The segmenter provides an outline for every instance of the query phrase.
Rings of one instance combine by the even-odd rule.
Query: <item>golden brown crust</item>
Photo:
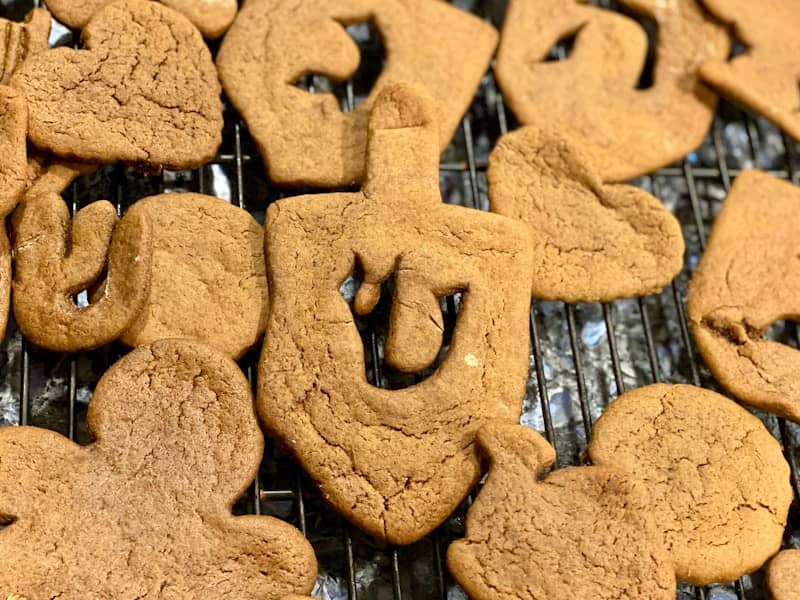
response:
[[[772,600],[800,600],[800,550],[785,550],[774,557],[770,563],[767,573],[767,586],[771,596]]]
[[[528,365],[527,329],[518,326],[529,317],[530,242],[524,225],[500,216],[443,204],[438,185],[438,146],[432,106],[421,88],[397,83],[384,89],[376,102],[371,119],[367,182],[361,192],[294,197],[271,204],[266,218],[267,262],[272,307],[259,372],[259,408],[263,423],[289,447],[336,509],[371,535],[400,545],[415,542],[439,525],[464,498],[481,473],[473,442],[475,433],[488,418],[514,423],[519,419]],[[386,360],[410,371],[431,359],[429,344],[416,348],[419,330],[430,331],[432,299],[465,290],[448,355],[433,375],[413,387],[393,391],[372,387],[365,378],[364,351],[351,310],[338,291],[359,262],[364,272],[363,282],[355,302],[358,313],[374,307],[382,283],[392,276],[399,280],[389,324],[394,341]]]
[[[763,335],[772,323],[784,319],[800,319],[800,213],[800,189],[787,182],[757,171],[745,171],[738,176],[713,226],[706,250],[689,285],[687,308],[693,335],[701,354],[718,381],[741,401],[800,423],[800,351],[784,344],[763,339]]]
[[[779,549],[792,496],[789,468],[777,442],[758,419],[732,401],[716,393],[692,386],[655,384],[628,392],[610,404],[595,425],[589,448],[589,456],[594,464],[618,469],[641,481],[649,492],[654,520],[673,559],[678,579],[699,585],[732,580],[758,569]]]
[[[31,427],[7,428],[0,431],[0,517],[13,523],[4,529],[0,555],[0,588],[36,600],[55,597],[65,600],[109,598],[240,600],[281,600],[286,594],[310,592],[316,578],[316,563],[312,548],[296,528],[274,518],[257,516],[233,517],[230,509],[257,473],[263,449],[247,380],[232,361],[202,345],[187,341],[165,340],[138,348],[114,365],[98,383],[89,408],[87,424],[95,443],[82,448],[55,433]]]
[[[601,183],[591,155],[572,145],[559,135],[529,125],[502,137],[490,156],[487,177],[492,211],[525,222],[532,232],[534,254],[532,294],[534,298],[572,302],[604,302],[626,297],[658,293],[677,275],[683,265],[684,243],[679,222],[657,199],[643,190],[627,185],[605,185]]]
[[[725,29],[708,16],[696,0],[661,2],[654,0],[625,0],[621,3],[656,20],[658,47],[652,88],[636,89],[647,53],[647,36],[640,26],[625,16],[575,0],[510,0],[497,58],[496,75],[507,102],[522,123],[550,127],[592,156],[602,182],[623,181],[645,174],[679,159],[701,144],[711,123],[716,105],[716,96],[698,81],[697,69],[708,59],[726,59],[731,42]],[[564,61],[546,62],[549,51],[560,40],[573,34],[577,36],[571,55]]]
[[[440,0],[247,0],[221,47],[216,63],[228,96],[244,118],[265,161],[271,179],[281,184],[339,187],[363,182],[369,113],[380,91],[392,82],[405,81],[422,85],[433,96],[439,129],[439,148],[443,150],[451,139],[488,66],[497,41],[497,33],[489,24]],[[301,76],[317,72],[339,82],[353,75],[360,64],[358,49],[342,25],[373,20],[382,34],[387,56],[381,75],[367,99],[351,113],[342,113],[338,100],[332,94],[312,94],[293,86]]]

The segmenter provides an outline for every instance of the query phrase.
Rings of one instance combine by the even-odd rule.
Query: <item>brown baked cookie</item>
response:
[[[210,160],[221,143],[222,115],[220,87],[209,51],[199,33],[184,16],[161,4],[144,0],[116,0],[97,12],[82,32],[83,49],[57,48],[29,58],[12,78],[12,85],[23,92],[29,107],[29,140],[42,150],[62,157],[97,163],[123,162],[146,170],[194,168]]]
[[[228,28],[235,18],[237,10],[237,0],[161,0],[163,4],[184,14],[206,38],[213,39],[220,37]],[[112,0],[48,0],[47,5],[57,19],[71,28],[84,28],[95,14]]]
[[[800,3],[783,0],[702,0],[707,9],[722,21],[731,25],[738,38],[746,46],[746,52],[727,61],[727,57],[713,57],[703,64],[700,70],[702,79],[725,97],[767,118],[795,139],[800,141],[800,91],[798,87],[800,80],[800,43],[794,34],[800,27]]]
[[[784,319],[800,320],[800,189],[787,182],[756,171],[745,171],[737,177],[711,231],[706,250],[690,283],[688,294],[688,313],[694,338],[701,354],[717,380],[741,401],[800,423],[800,351],[784,344],[763,339],[763,335],[772,323]]]
[[[152,233],[150,223],[145,219],[131,217],[118,222],[115,208],[106,201],[96,202],[80,210],[71,220],[66,204],[57,193],[50,192],[34,196],[28,195],[15,213],[12,222],[15,272],[13,284],[13,307],[17,325],[24,336],[37,345],[53,351],[71,352],[96,348],[117,339],[128,327],[144,305],[147,297],[152,258]],[[98,301],[84,306],[76,305],[75,297],[100,280],[105,270],[106,274]]]
[[[380,91],[392,82],[405,81],[420,84],[433,96],[439,129],[439,149],[443,151],[456,130],[488,66],[497,42],[497,33],[488,23],[441,0],[248,0],[224,40],[216,62],[228,97],[243,117],[263,157],[271,179],[280,184],[331,187],[357,184],[364,181],[368,115]],[[351,113],[344,113],[333,94],[311,94],[293,85],[304,75],[316,72],[339,82],[352,76],[359,66],[359,51],[343,26],[373,20],[382,36],[387,56],[382,72],[369,97]]]
[[[492,211],[525,222],[532,229],[534,254],[532,294],[536,298],[574,302],[605,302],[620,298],[657,293],[682,269],[684,245],[680,224],[657,199],[643,190],[629,185],[603,185],[589,155],[557,135],[529,125],[502,137],[490,156],[487,174]]]
[[[594,465],[618,468],[641,481],[650,494],[654,519],[673,558],[677,579],[698,585],[734,580],[759,568],[779,549],[792,496],[789,469],[778,443],[759,420],[732,401],[716,393],[692,386],[655,384],[628,392],[610,404],[595,425],[588,451]]]
[[[2,50],[2,61],[0,61],[0,85],[7,85],[16,69],[29,57],[48,49],[48,41],[51,23],[50,13],[46,9],[37,8],[29,12],[23,24],[0,18],[0,50]]]
[[[465,538],[454,542],[448,549],[447,564],[456,580],[473,600],[571,600],[575,598],[674,600],[676,588],[674,573],[667,553],[659,543],[648,514],[647,497],[626,476],[614,470],[597,467],[575,467],[557,470],[544,479],[543,474],[555,461],[554,449],[538,434],[522,425],[488,424],[478,431],[477,441],[489,461],[489,477],[467,515]]]
[[[773,600],[800,600],[800,550],[795,549],[783,551],[774,557],[770,563],[767,573],[767,586]]]
[[[54,432],[31,427],[11,427],[0,430],[0,521],[10,524],[0,532],[0,590],[34,599],[84,600],[88,598],[279,600],[289,593],[309,593],[315,581],[316,563],[311,546],[295,528],[275,518],[256,516],[233,517],[230,509],[256,475],[264,443],[255,416],[248,382],[232,361],[200,344],[178,340],[163,340],[137,349],[115,364],[98,383],[89,407],[87,426],[96,442],[83,448]]]
[[[121,341],[132,346],[147,344],[159,339],[175,337],[194,339],[202,342],[233,358],[238,358],[258,341],[265,329],[268,306],[267,284],[265,270],[263,228],[245,211],[213,196],[186,194],[167,194],[141,199],[129,209],[123,220],[147,221],[151,224],[153,262],[148,295],[142,308],[122,334]],[[130,261],[143,249],[130,244],[125,250],[135,253],[125,260]]]
[[[510,0],[498,53],[495,73],[507,102],[522,123],[550,127],[592,157],[602,181],[624,181],[649,172],[680,159],[702,143],[713,117],[717,96],[698,82],[697,72],[700,65],[711,59],[726,59],[730,48],[730,39],[724,28],[712,20],[695,0],[621,0],[622,4],[654,20],[658,26],[658,46],[652,86],[646,89],[637,88],[647,53],[647,37],[643,29],[629,17],[575,0]],[[562,61],[546,61],[549,52],[558,42],[575,35],[574,47],[569,57]]]
[[[289,447],[337,510],[372,536],[402,545],[421,539],[450,515],[481,475],[474,447],[474,433],[490,418],[515,424],[519,418],[528,367],[527,321],[530,301],[528,289],[532,269],[529,237],[525,225],[503,217],[442,203],[438,185],[438,138],[432,103],[420,87],[396,83],[382,90],[371,112],[366,186],[359,192],[293,197],[269,206],[266,231],[271,310],[260,367],[258,403],[263,423]],[[400,390],[377,389],[367,381],[363,346],[350,307],[340,294],[340,285],[358,268],[364,274],[352,309],[363,315],[373,309],[381,293],[381,283],[394,276],[395,287],[389,324],[392,343],[386,343],[386,362],[401,371],[412,371],[431,364],[442,344],[440,297],[464,291],[455,331],[442,363],[431,376],[416,385]]]

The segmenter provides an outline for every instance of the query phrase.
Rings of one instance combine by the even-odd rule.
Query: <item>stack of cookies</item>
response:
[[[28,342],[47,351],[76,354],[120,343],[126,352],[99,380],[88,407],[89,445],[81,446],[51,431],[30,426],[0,429],[0,598],[81,600],[121,598],[301,600],[313,592],[318,570],[313,548],[300,531],[274,516],[234,516],[233,506],[257,476],[267,434],[299,464],[331,507],[376,542],[396,546],[417,543],[445,523],[483,481],[466,515],[466,531],[446,552],[453,580],[474,600],[674,599],[679,581],[699,586],[731,581],[769,565],[767,583],[775,600],[800,599],[799,551],[780,552],[793,496],[790,465],[765,424],[732,399],[696,386],[656,384],[627,392],[606,407],[587,442],[586,465],[558,468],[553,443],[519,422],[530,370],[528,326],[532,299],[593,303],[658,293],[682,271],[686,248],[679,220],[656,197],[628,182],[682,158],[703,142],[714,117],[719,94],[760,114],[800,140],[798,66],[790,25],[800,25],[800,10],[788,0],[771,0],[766,11],[741,0],[621,0],[628,15],[575,0],[509,0],[502,30],[443,0],[246,0],[240,9],[233,0],[52,0],[20,22],[3,19],[5,57],[0,72],[0,218],[0,331],[12,320]],[[763,337],[774,321],[800,318],[800,190],[765,173],[750,171],[737,176],[689,287],[687,312],[698,349],[721,386],[744,403],[800,423],[800,352]],[[77,209],[61,196],[74,181],[108,164],[147,174],[200,168],[219,155],[223,137],[223,91],[254,141],[272,185],[318,192],[283,198],[265,207],[265,224],[220,198],[198,193],[167,193],[141,198],[123,213],[103,198]],[[438,167],[494,58],[497,81],[520,126],[495,144],[486,168],[490,212],[444,203]],[[346,26],[366,23],[378,28],[387,54],[380,76],[359,106],[298,85],[309,74],[344,82],[357,72],[362,57]],[[381,305],[389,307],[388,331],[369,361],[416,380],[401,389],[384,389],[370,378],[359,324]],[[48,48],[51,18],[81,33],[79,48]],[[632,12],[658,26],[652,76],[643,80],[649,38]],[[236,361],[260,348],[255,395]],[[446,325],[441,304],[458,296],[458,321]],[[548,60],[564,40],[572,41],[569,56]],[[748,49],[729,60],[737,36]]]

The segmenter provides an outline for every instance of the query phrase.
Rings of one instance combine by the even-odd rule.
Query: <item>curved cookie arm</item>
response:
[[[774,557],[770,563],[767,572],[767,586],[773,600],[798,600],[800,596],[800,550],[794,549],[781,552]]]
[[[200,31],[207,39],[218,39],[230,26],[236,17],[238,5],[236,0],[214,0],[210,2],[206,0],[161,0],[164,4],[184,14]]]
[[[14,219],[14,244],[16,271],[14,282],[14,313],[22,333],[36,344],[51,350],[70,352],[99,347],[117,338],[135,316],[146,298],[152,257],[149,223],[133,221],[117,224],[116,211],[110,203],[98,202],[79,211],[71,225],[67,206],[57,194],[52,193],[26,200]],[[108,274],[103,295],[100,300],[84,308],[76,306],[73,297],[99,278],[106,264],[108,250]],[[138,255],[121,251],[130,245],[136,245],[140,250]],[[137,256],[133,261],[125,256]]]
[[[12,211],[19,201],[25,187],[27,167],[27,153],[26,144],[28,112],[27,106],[23,96],[17,91],[5,85],[0,85],[0,152],[2,156],[0,160],[0,218],[4,218]]]
[[[51,21],[49,12],[44,9],[34,9],[28,14],[24,23],[18,23],[4,19],[0,19],[0,49],[2,49],[2,59],[0,63],[0,84],[5,85],[9,83],[11,76],[22,63],[30,56],[47,50]]]
[[[536,481],[548,469],[554,465],[556,457],[554,448],[539,434],[526,426],[503,423],[488,423],[477,432],[477,442],[481,450],[489,460],[491,472],[509,472],[518,475],[526,475]]]

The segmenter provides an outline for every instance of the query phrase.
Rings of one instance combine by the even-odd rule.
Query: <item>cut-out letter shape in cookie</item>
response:
[[[760,420],[732,401],[716,393],[693,386],[656,384],[630,391],[610,404],[595,425],[589,447],[589,456],[595,465],[619,469],[640,482],[650,497],[651,512],[664,544],[670,553],[678,580],[698,585],[731,581],[758,569],[779,549],[792,497],[789,468],[779,445]]]
[[[235,359],[254,346],[264,332],[268,307],[267,284],[265,269],[263,228],[248,212],[218,198],[199,194],[175,193],[145,198],[131,205],[122,221],[133,219],[150,222],[152,232],[152,249],[153,259],[147,299],[135,318],[121,335],[121,342],[133,346],[143,345],[164,338],[185,338],[202,342]],[[128,262],[144,251],[132,244],[124,249],[133,253]]]
[[[534,298],[572,302],[603,302],[621,298],[658,293],[677,275],[683,264],[684,242],[679,222],[655,197],[641,189],[626,184],[603,184],[591,161],[591,156],[559,136],[527,125],[501,138],[490,156],[487,174],[491,211],[525,222],[531,228],[534,251],[532,293]]]
[[[380,91],[392,82],[405,81],[420,84],[432,95],[439,128],[439,150],[445,149],[469,106],[491,59],[497,42],[497,31],[479,18],[439,0],[247,0],[223,43],[216,62],[228,97],[243,117],[263,157],[271,179],[280,184],[338,187],[362,183],[365,173],[369,113]],[[372,21],[382,36],[387,55],[383,70],[368,98],[351,112],[343,112],[338,100],[331,94],[312,94],[293,85],[306,74],[322,74],[338,82],[354,75],[360,63],[359,49],[346,32],[345,25]]]
[[[135,218],[118,221],[115,208],[107,201],[96,202],[81,209],[71,220],[66,204],[58,193],[50,191],[38,195],[28,194],[13,216],[12,223],[15,272],[13,284],[13,308],[17,325],[25,337],[35,344],[52,351],[71,352],[93,349],[114,341],[127,329],[144,305],[147,297],[152,261],[152,228],[147,220]],[[97,300],[85,306],[76,305],[75,297],[100,281],[105,272],[105,280],[101,285]]]
[[[488,424],[478,432],[478,443],[490,462],[488,479],[468,512],[464,539],[455,541],[448,550],[447,561],[451,573],[472,600],[572,600],[576,598],[671,600],[675,598],[676,584],[672,564],[654,529],[649,513],[646,493],[623,473],[602,467],[575,467],[556,470],[544,478],[544,473],[555,461],[554,449],[538,434],[525,426]]]
[[[528,321],[531,262],[529,234],[523,224],[500,216],[442,203],[439,187],[439,147],[433,105],[421,87],[395,83],[382,91],[370,115],[367,181],[360,192],[302,196],[279,201],[268,208],[266,231],[271,307],[259,372],[258,404],[263,423],[290,448],[333,506],[363,530],[390,543],[407,544],[419,540],[445,520],[462,501],[481,474],[474,444],[475,431],[490,418],[515,423],[519,418],[528,368]],[[415,371],[433,362],[442,344],[440,297],[463,291],[457,323],[446,356],[432,375],[416,385],[395,391],[374,387],[366,379],[364,349],[352,313],[368,314],[378,303],[382,283],[393,276],[395,284],[385,362],[402,372]],[[340,294],[340,286],[360,266],[364,276],[352,309]]]
[[[772,600],[800,600],[800,550],[795,549],[784,551],[775,556],[770,563],[767,573],[767,586]]]
[[[723,26],[715,22],[695,0],[621,0],[623,5],[656,21],[657,46],[652,85],[645,89],[638,89],[648,50],[647,34],[639,24],[629,17],[576,0],[510,0],[497,57],[496,75],[507,102],[521,123],[549,127],[592,156],[601,180],[605,182],[624,181],[653,171],[683,157],[701,144],[712,121],[717,99],[714,93],[699,82],[698,69],[706,60],[727,58],[730,47],[730,39]],[[564,61],[546,61],[550,51],[558,42],[574,37],[572,52]]]
[[[235,18],[237,11],[237,0],[161,0],[163,4],[185,15],[206,38],[213,39],[220,37],[228,28]],[[69,27],[76,29],[84,28],[90,21],[94,14],[110,3],[110,0],[48,0],[47,5],[57,19]]]
[[[764,332],[775,322],[786,319],[800,320],[800,189],[790,183],[756,171],[745,171],[737,177],[712,228],[706,250],[690,283],[688,294],[688,311],[693,335],[700,353],[718,381],[742,402],[800,423],[800,351],[785,344],[764,339]]]
[[[298,530],[276,518],[257,516],[233,517],[230,509],[252,481],[262,459],[263,445],[247,380],[233,361],[202,345],[184,340],[164,340],[136,349],[113,366],[99,381],[88,410],[87,425],[95,443],[82,447],[56,433],[28,426],[0,429],[0,520],[9,525],[0,531],[0,588],[33,599],[139,598],[225,600],[279,600],[292,593],[309,593],[317,576],[313,549]]]
[[[745,52],[728,60],[722,56],[702,64],[700,74],[704,81],[725,97],[767,118],[796,140],[800,141],[800,41],[795,34],[800,26],[800,3],[783,0],[703,0],[703,4],[722,21],[731,25],[737,37],[746,47]]]
[[[121,162],[146,170],[195,168],[212,159],[221,142],[222,120],[221,89],[210,53],[198,31],[183,15],[159,3],[146,0],[116,0],[96,13],[81,34],[82,49],[56,48],[27,59],[12,78],[11,84],[23,93],[29,108],[29,139],[38,149],[61,157],[103,164]]]

